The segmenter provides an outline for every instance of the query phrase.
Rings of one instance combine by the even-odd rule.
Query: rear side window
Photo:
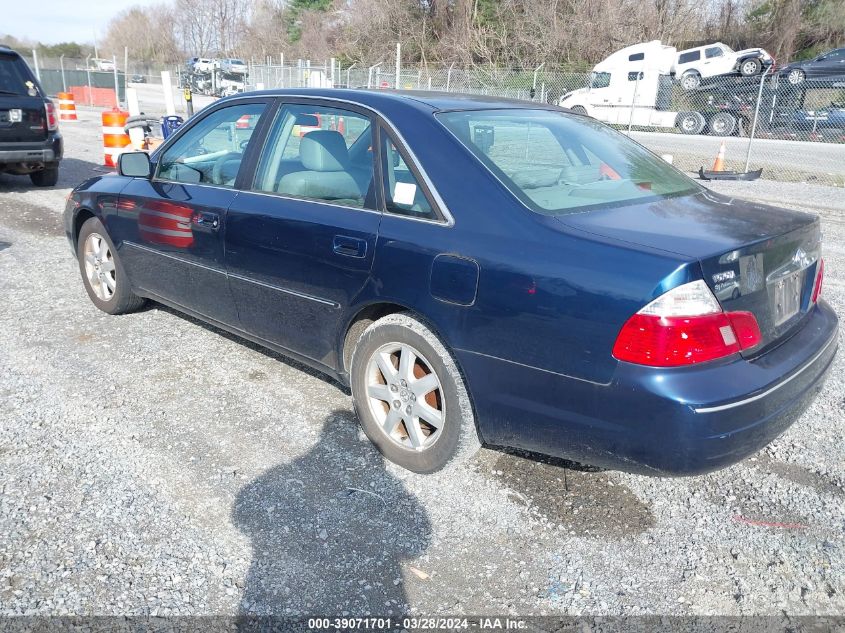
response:
[[[678,58],[678,64],[684,64],[700,60],[701,57],[699,49],[695,51],[691,51],[680,54]]]
[[[614,206],[692,193],[700,190],[694,182],[627,137],[596,121],[556,111],[515,109],[507,110],[447,112],[438,115],[438,119],[469,148],[472,153],[524,204],[535,211],[551,215],[560,215],[602,207]]]
[[[369,117],[352,111],[318,105],[288,105],[279,110],[264,146],[253,186],[254,190],[360,208],[377,209],[374,184],[372,126]]]
[[[21,57],[16,55],[4,54],[0,53],[0,94],[25,95],[32,94],[37,88],[33,77],[28,67]]]

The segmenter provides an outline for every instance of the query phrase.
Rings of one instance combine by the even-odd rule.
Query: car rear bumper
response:
[[[0,142],[0,164],[41,163],[49,163],[61,160],[63,153],[63,141],[61,135],[55,134],[40,142],[12,143]]]
[[[808,316],[804,327],[779,347],[752,361],[734,357],[727,361],[669,370],[620,363],[610,384],[593,383],[462,350],[458,353],[474,398],[481,435],[488,444],[516,447],[608,468],[654,475],[693,475],[713,471],[739,461],[761,449],[790,426],[802,414],[821,387],[837,350],[838,319],[832,309],[821,300]]]

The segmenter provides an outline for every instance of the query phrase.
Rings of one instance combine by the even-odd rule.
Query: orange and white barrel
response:
[[[58,97],[59,111],[59,122],[78,121],[73,93],[67,92],[59,92],[57,96]]]
[[[104,157],[104,165],[110,167],[116,167],[119,155],[125,151],[131,151],[131,147],[127,150],[131,143],[130,137],[126,132],[124,128],[126,121],[129,116],[128,112],[121,111],[116,108],[102,113],[102,126]]]

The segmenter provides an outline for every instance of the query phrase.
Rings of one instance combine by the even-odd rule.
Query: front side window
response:
[[[608,87],[610,83],[611,74],[606,72],[592,72],[591,75],[591,84],[590,84],[592,88],[601,88]]]
[[[402,152],[398,148],[387,132],[382,128],[381,136],[382,140],[382,163],[384,168],[385,202],[387,211],[396,214],[423,219],[438,219],[424,191]]]
[[[707,59],[723,56],[724,52],[720,47],[710,47],[705,50],[705,55]]]
[[[314,105],[287,105],[279,111],[264,146],[253,186],[254,190],[300,198],[322,201],[360,208],[376,209],[372,144],[372,126],[369,117],[348,110]]]
[[[265,103],[249,103],[222,108],[205,117],[184,133],[173,145],[166,149],[159,161],[158,178],[171,181],[198,184],[209,184],[228,187],[233,187],[248,144],[259,119],[266,108]]]
[[[700,189],[695,183],[641,146],[614,130],[594,120],[549,110],[512,109],[501,110],[448,112],[437,115],[439,120],[468,147],[481,163],[494,173],[523,204],[540,213],[558,215],[694,193]]]

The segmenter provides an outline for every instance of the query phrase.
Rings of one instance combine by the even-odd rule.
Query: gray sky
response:
[[[94,42],[95,33],[98,40],[102,38],[109,20],[121,11],[135,5],[148,5],[158,3],[163,0],[39,0],[35,3],[24,0],[0,0],[0,34],[7,34],[20,38],[27,38],[49,44],[65,41]]]

